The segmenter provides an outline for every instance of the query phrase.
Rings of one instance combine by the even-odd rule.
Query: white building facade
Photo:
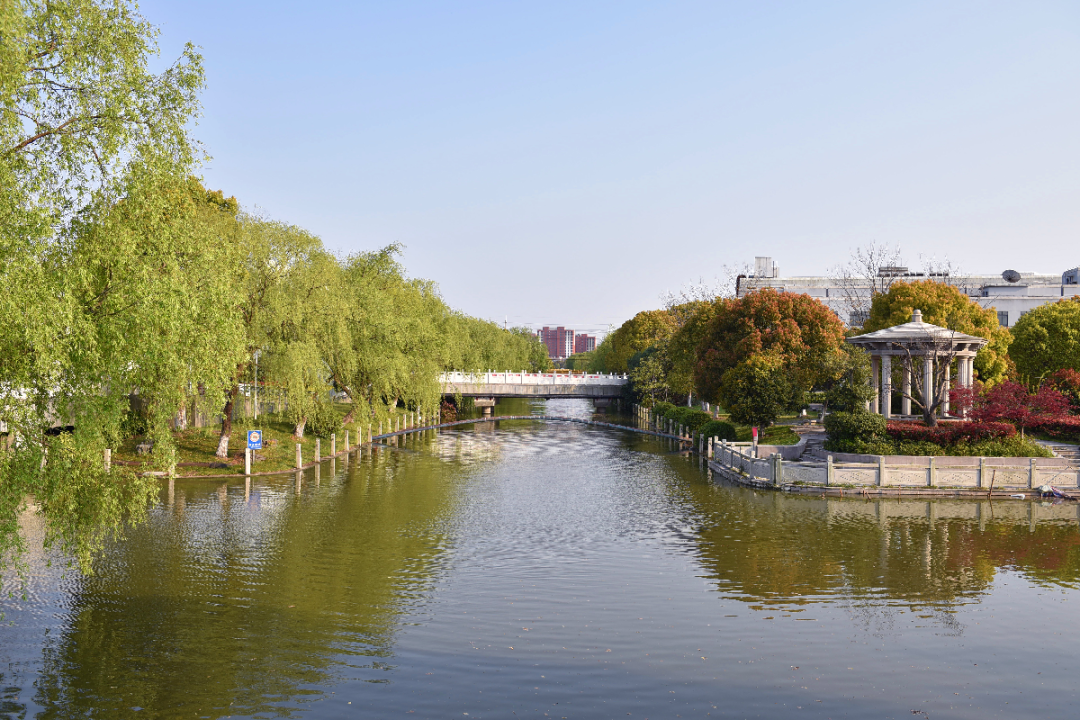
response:
[[[1024,313],[1043,304],[1080,295],[1080,268],[1072,268],[1059,275],[1024,273],[1008,270],[996,276],[952,276],[947,273],[912,272],[906,267],[880,267],[876,278],[841,278],[818,276],[781,277],[776,263],[766,256],[755,259],[754,273],[737,276],[736,293],[739,298],[756,289],[768,287],[781,291],[808,295],[817,299],[834,311],[849,327],[861,326],[867,318],[871,296],[875,288],[882,289],[892,282],[932,280],[955,286],[981,305],[996,310],[1000,325],[1012,327]]]

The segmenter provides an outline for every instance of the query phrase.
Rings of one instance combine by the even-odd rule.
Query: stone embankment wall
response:
[[[774,453],[765,453],[769,448],[759,447],[756,457],[750,443],[712,442],[710,468],[727,478],[748,485],[800,492],[842,492],[846,490],[869,494],[998,494],[1003,495],[1036,491],[1043,485],[1054,486],[1072,497],[1080,493],[1080,469],[1064,458],[1012,458],[873,456],[854,456],[855,461],[835,454],[817,462],[791,462]]]

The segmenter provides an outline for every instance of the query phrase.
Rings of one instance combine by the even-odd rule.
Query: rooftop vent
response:
[[[755,257],[755,278],[775,278],[779,277],[777,264],[773,261],[771,257]]]
[[[1006,281],[1010,283],[1014,283],[1018,282],[1021,278],[1021,274],[1017,271],[1013,270],[1007,270],[1002,273],[1002,278]]]

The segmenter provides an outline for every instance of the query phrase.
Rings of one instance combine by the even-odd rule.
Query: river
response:
[[[800,497],[735,487],[710,477],[699,461],[658,438],[579,424],[511,421],[429,432],[302,475],[224,481],[179,481],[163,490],[147,521],[107,548],[90,578],[64,568],[62,559],[33,549],[25,596],[0,599],[0,718],[219,718],[223,717],[416,718],[1042,718],[1075,716],[1080,665],[1080,536],[1076,504]],[[565,400],[508,403],[500,412],[593,416],[590,402]]]

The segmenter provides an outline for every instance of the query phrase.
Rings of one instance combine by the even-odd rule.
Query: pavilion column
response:
[[[950,400],[949,398],[951,382],[951,369],[950,364],[947,360],[942,367],[943,377],[943,397],[942,412],[943,416],[947,416],[950,411]]]
[[[934,360],[932,356],[928,354],[923,358],[924,383],[923,384],[923,398],[924,408],[928,408],[933,404],[934,398]]]
[[[880,413],[880,376],[881,356],[877,355],[871,355],[871,385],[873,389],[873,396],[871,403],[870,412],[875,413]]]
[[[975,383],[975,357],[960,357],[960,367],[964,369],[960,381],[962,388],[971,388]],[[968,408],[963,408],[963,418],[968,418]]]
[[[881,414],[888,420],[891,416],[891,404],[892,378],[891,355],[883,355],[881,359]]]
[[[902,404],[901,411],[902,415],[909,416],[911,413],[911,401],[910,397],[911,391],[911,367],[910,362],[904,362],[902,370]]]

